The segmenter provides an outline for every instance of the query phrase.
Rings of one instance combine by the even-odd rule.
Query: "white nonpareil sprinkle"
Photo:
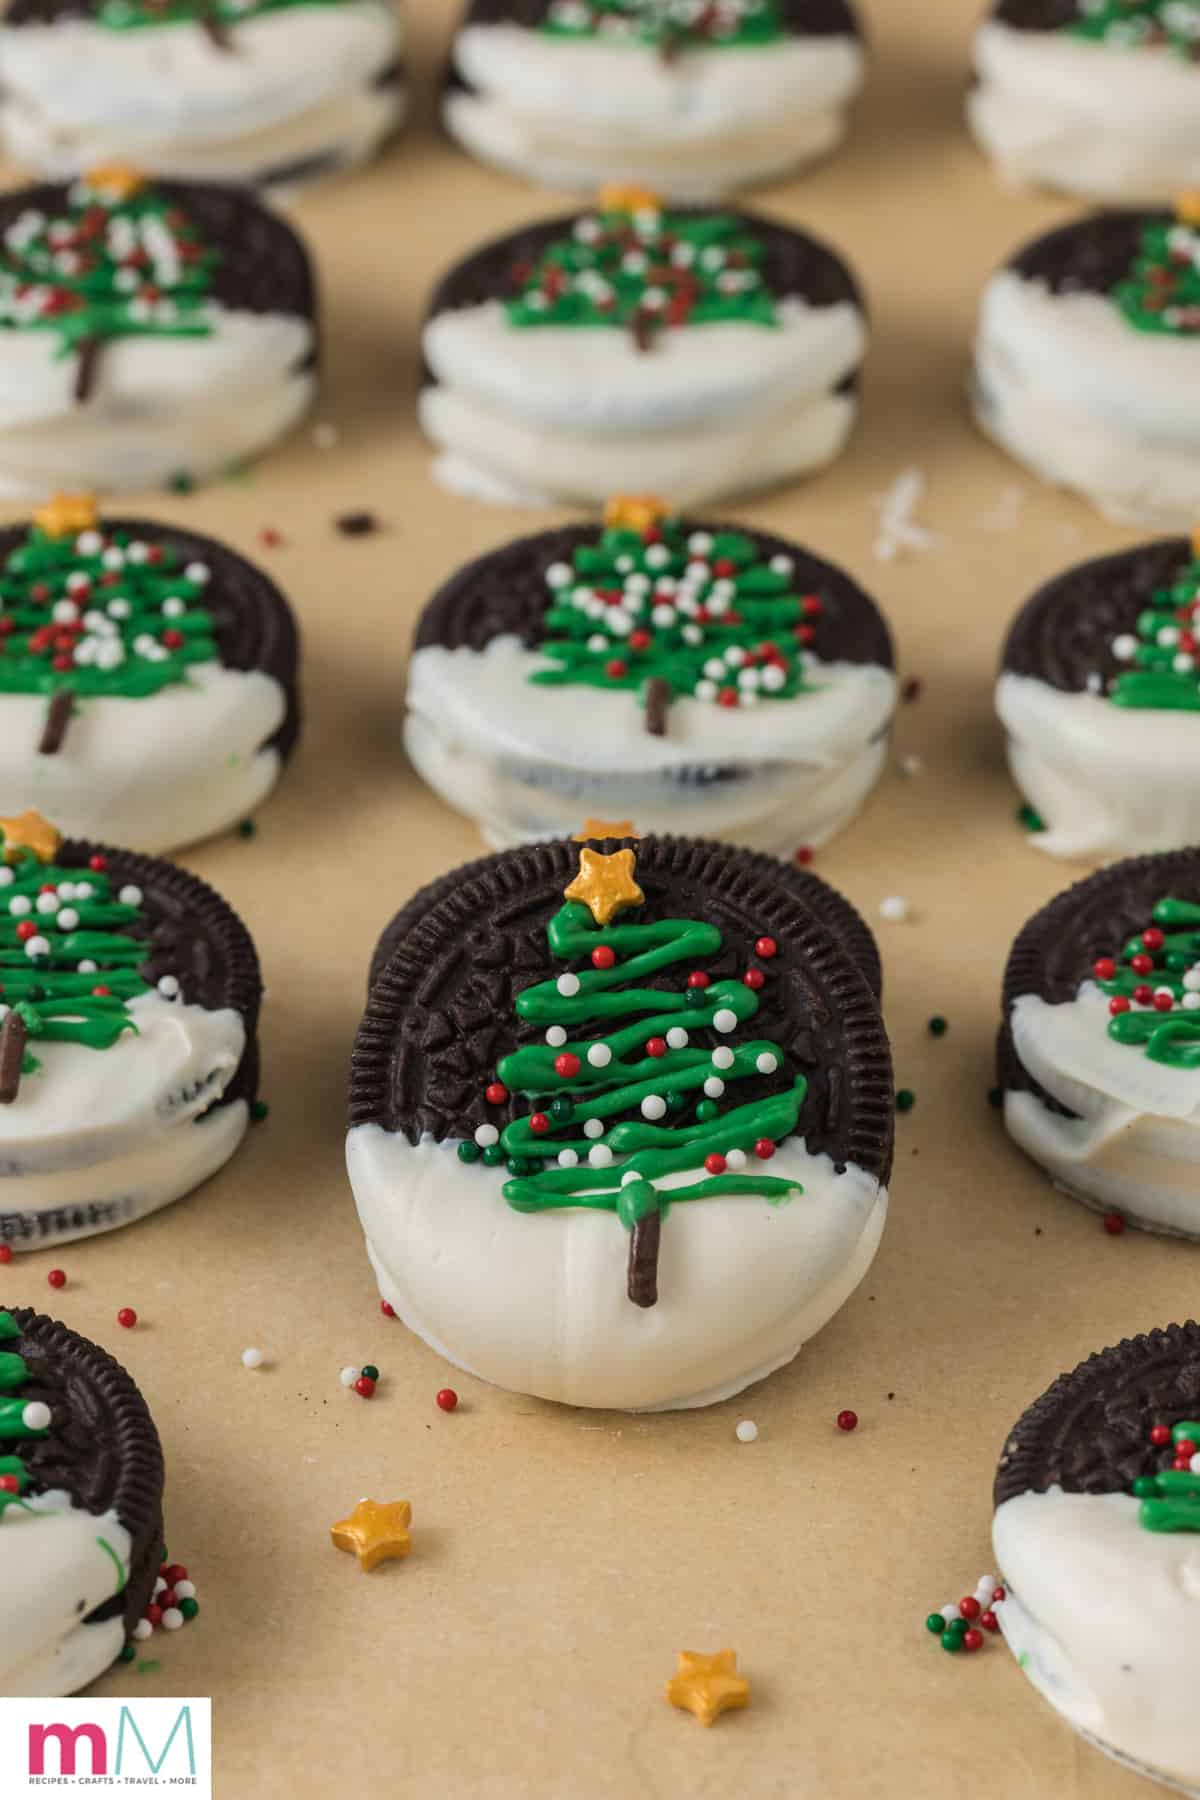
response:
[[[143,893],[139,886],[128,884],[119,889],[118,899],[121,904],[135,907],[141,905],[143,898]]]
[[[194,1598],[196,1593],[195,1584],[189,1580],[184,1580],[175,1583],[175,1591],[179,1599]]]
[[[168,974],[160,978],[157,983],[157,992],[166,999],[176,999],[181,992],[179,980],[173,975]]]
[[[598,1068],[605,1067],[612,1061],[612,1052],[610,1047],[602,1043],[595,1043],[588,1048],[587,1055],[587,1060],[590,1065]]]
[[[889,922],[903,922],[908,918],[909,910],[907,901],[902,895],[892,895],[887,897],[880,903],[879,912],[881,918]]]
[[[261,1367],[265,1360],[264,1352],[260,1348],[252,1346],[244,1349],[241,1356],[242,1365],[248,1369],[255,1369]]]
[[[708,1076],[703,1083],[703,1091],[707,1097],[715,1099],[720,1097],[725,1092],[725,1083],[719,1076]]]
[[[673,1049],[680,1049],[687,1046],[689,1039],[687,1031],[681,1027],[671,1027],[666,1034],[666,1040],[669,1047]],[[1200,987],[1200,976],[1198,976],[1196,985]]]
[[[577,974],[567,972],[558,977],[556,983],[557,992],[564,997],[573,997],[579,993],[580,987],[580,980]]]
[[[21,1416],[24,1427],[31,1431],[43,1431],[49,1428],[52,1421],[52,1413],[49,1406],[39,1401],[32,1401],[24,1406]]]
[[[723,1033],[729,1033],[737,1028],[738,1021],[736,1013],[728,1008],[720,1008],[714,1015],[712,1023],[715,1029]]]
[[[154,1628],[150,1620],[143,1618],[137,1621],[133,1629],[133,1637],[139,1641],[144,1641],[152,1635]]]
[[[747,1161],[747,1155],[745,1151],[736,1147],[729,1150],[726,1154],[727,1169],[738,1171],[746,1167]]]
[[[652,1094],[643,1098],[640,1109],[644,1117],[649,1120],[656,1120],[662,1118],[666,1112],[666,1101],[662,1095]]]
[[[727,1069],[733,1065],[735,1058],[735,1054],[731,1047],[719,1044],[712,1052],[712,1062],[715,1068],[722,1069]]]
[[[163,1610],[161,1622],[165,1630],[172,1631],[180,1629],[185,1622],[183,1612],[177,1606]]]
[[[883,561],[893,561],[901,550],[926,550],[936,541],[933,534],[916,523],[914,515],[925,494],[926,480],[922,471],[913,465],[903,470],[880,500],[879,529],[874,548],[876,559]]]
[[[351,1388],[359,1377],[360,1371],[357,1367],[347,1365],[341,1369],[339,1377],[342,1387]]]
[[[498,1128],[494,1124],[484,1123],[475,1128],[474,1141],[481,1147],[486,1148],[498,1142],[499,1136]]]
[[[585,1121],[583,1128],[585,1136],[594,1139],[601,1137],[604,1131],[603,1121],[597,1118],[592,1118]]]
[[[560,1047],[567,1042],[567,1034],[565,1028],[557,1024],[548,1028],[545,1035],[547,1044],[556,1048]]]
[[[572,1168],[578,1165],[579,1159],[578,1152],[572,1148],[568,1147],[558,1151],[557,1162],[559,1167]]]
[[[588,1163],[594,1167],[606,1167],[611,1165],[613,1160],[613,1151],[607,1144],[597,1143],[588,1152]]]
[[[758,1054],[756,1061],[756,1067],[759,1072],[765,1074],[770,1074],[775,1072],[778,1066],[778,1060],[774,1053],[765,1051]]]
[[[33,958],[49,954],[51,946],[48,940],[40,935],[35,935],[25,942],[25,950],[28,957]]]
[[[738,1422],[735,1429],[735,1436],[740,1443],[751,1443],[757,1440],[759,1433],[758,1427],[754,1421],[746,1419]]]

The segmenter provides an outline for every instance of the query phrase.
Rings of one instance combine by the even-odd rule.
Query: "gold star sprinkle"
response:
[[[564,891],[564,898],[587,905],[597,926],[605,927],[618,911],[643,903],[645,896],[634,878],[635,854],[632,849],[622,849],[609,856],[583,847],[580,851],[580,871],[573,881]]]
[[[606,502],[603,518],[604,525],[611,529],[626,528],[643,534],[671,515],[671,509],[659,496],[647,495],[614,495]]]
[[[37,811],[30,809],[17,816],[6,818],[0,816],[0,831],[3,837],[3,856],[6,863],[21,861],[20,852],[28,849],[40,863],[48,864],[54,861],[63,841],[62,834]]]
[[[1196,526],[1191,533],[1191,545],[1194,557],[1200,558],[1200,526]]]
[[[33,523],[46,535],[53,538],[73,537],[96,527],[99,521],[98,510],[94,496],[90,494],[67,494],[59,492],[47,503],[33,513]]]
[[[146,186],[146,178],[140,170],[129,164],[114,162],[94,166],[86,171],[83,176],[84,184],[93,191],[117,202],[125,202]]]
[[[364,1497],[347,1518],[330,1527],[334,1547],[356,1554],[364,1571],[369,1572],[384,1561],[408,1557],[411,1547],[409,1528],[412,1515],[411,1504],[405,1500],[383,1504]]]
[[[597,205],[602,212],[637,214],[645,212],[661,213],[663,209],[663,197],[653,190],[636,184],[613,183],[600,186],[597,196]]]
[[[612,821],[594,818],[586,818],[581,830],[573,835],[573,842],[582,842],[615,838],[636,837],[640,835],[635,830],[632,820]]]
[[[727,1710],[746,1708],[750,1700],[750,1683],[738,1674],[736,1652],[726,1648],[712,1655],[684,1651],[679,1653],[679,1670],[666,1684],[666,1698],[672,1705],[692,1712],[702,1725],[711,1727],[718,1715]]]

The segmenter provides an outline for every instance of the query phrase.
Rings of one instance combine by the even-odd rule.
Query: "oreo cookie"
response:
[[[163,1552],[163,1456],[153,1420],[133,1380],[107,1352],[45,1315],[20,1307],[0,1311],[0,1464],[5,1480],[0,1496],[0,1611],[8,1647],[2,1687],[8,1695],[68,1694],[86,1685],[115,1661],[151,1599]]]
[[[4,1009],[0,1035],[0,1240],[22,1250],[115,1228],[171,1202],[206,1179],[235,1153],[256,1101],[259,1067],[257,1028],[262,989],[257,956],[247,930],[226,902],[197,877],[164,861],[85,841],[63,839],[35,813],[0,820],[0,974]]]
[[[1058,1380],[1022,1415],[1005,1444],[995,1480],[993,1536],[1006,1593],[996,1611],[1002,1631],[1028,1679],[1089,1741],[1142,1772],[1192,1792],[1200,1781],[1200,1733],[1193,1702],[1200,1647],[1195,1621],[1196,1531],[1200,1526],[1200,1478],[1191,1468],[1200,1411],[1200,1325],[1190,1322],[1142,1334],[1092,1356]]]
[[[1194,1047],[1200,1040],[1200,852],[1195,849],[1119,862],[1065,891],[1032,918],[1013,944],[1004,979],[998,1071],[1008,1132],[1062,1189],[1093,1207],[1148,1229],[1200,1237],[1200,1204],[1191,1175],[1200,1110],[1200,1072]]]
[[[383,936],[389,956],[374,978],[352,1058],[348,1155],[352,1182],[382,1294],[417,1332],[454,1360],[501,1384],[578,1404],[637,1408],[700,1404],[746,1385],[790,1358],[861,1280],[878,1240],[893,1150],[889,1047],[864,963],[866,930],[845,905],[782,880],[770,860],[697,840],[650,838],[538,844],[480,861],[424,893]],[[649,1307],[657,1319],[652,1355],[638,1320]],[[851,953],[829,926],[858,922]]]
[[[746,211],[666,204],[654,190],[621,186],[603,188],[595,209],[521,228],[478,249],[450,270],[435,289],[422,339],[428,381],[419,403],[423,426],[442,455],[434,470],[447,485],[477,496],[525,504],[599,504],[615,491],[656,492],[690,505],[781,482],[824,465],[841,450],[856,416],[856,381],[867,344],[865,311],[856,280],[836,251],[804,233]]]
[[[1052,854],[1096,859],[1172,848],[1200,841],[1200,678],[1194,629],[1200,611],[1200,558],[1189,539],[1164,539],[1074,567],[1041,587],[1016,616],[1003,652],[995,705],[1008,733],[1009,759],[1018,784],[1042,823],[1032,841]]]
[[[0,530],[0,631],[0,739],[4,746],[0,810],[18,810],[33,791],[66,830],[112,837],[148,852],[199,841],[242,820],[268,795],[296,744],[300,725],[298,682],[299,636],[294,614],[277,586],[261,569],[208,536],[143,518],[101,517],[90,497],[54,501],[24,524]]]
[[[604,526],[571,526],[523,538],[468,564],[435,594],[420,618],[409,670],[406,746],[418,771],[450,804],[473,816],[494,846],[572,832],[585,815],[630,819],[652,833],[682,828],[780,852],[820,843],[849,822],[881,773],[897,694],[889,628],[872,599],[844,571],[774,534],[674,515],[664,504],[642,498],[611,501]]]
[[[681,3],[649,7],[641,0],[596,5],[592,0],[468,0],[454,39],[441,116],[449,133],[479,159],[546,186],[587,192],[606,180],[644,183],[677,199],[707,199],[781,175],[832,150],[845,133],[847,107],[864,79],[865,57],[859,21],[847,0],[774,0],[712,8]]]

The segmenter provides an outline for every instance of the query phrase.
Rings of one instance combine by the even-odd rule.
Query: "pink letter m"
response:
[[[76,1775],[76,1758],[78,1739],[87,1738],[91,1749],[91,1775],[107,1774],[107,1754],[106,1735],[99,1724],[84,1724],[73,1728],[60,1723],[47,1726],[31,1724],[29,1728],[29,1774],[34,1775],[45,1775],[45,1740],[54,1737],[59,1747],[59,1774],[72,1776]]]

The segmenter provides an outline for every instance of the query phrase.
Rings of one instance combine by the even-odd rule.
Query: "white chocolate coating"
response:
[[[1167,47],[1123,48],[1062,33],[1024,31],[994,20],[984,23],[975,39],[975,62],[979,80],[968,100],[968,119],[978,141],[1008,182],[1054,187],[1095,202],[1137,206],[1168,204],[1178,193],[1200,184],[1200,66]]]
[[[71,1504],[66,1494],[57,1492],[31,1497],[26,1506],[8,1506],[0,1514],[0,1621],[3,1649],[0,1653],[0,1691],[7,1697],[65,1696],[76,1692],[109,1668],[121,1650],[125,1634],[122,1617],[87,1624],[80,1620],[122,1589],[118,1561],[127,1578],[132,1548],[130,1535],[115,1514],[93,1515]]]
[[[551,664],[512,635],[501,635],[480,651],[425,646],[410,662],[405,748],[419,773],[450,805],[476,819],[494,848],[570,833],[584,816],[633,817],[640,830],[730,838],[747,847],[788,851],[822,842],[849,822],[882,772],[896,693],[895,672],[875,665],[812,663],[809,676],[820,688],[789,701],[767,700],[729,710],[687,697],[672,701],[664,737],[647,734],[636,696],[582,685],[533,686],[528,676]]]
[[[245,20],[234,27],[234,50],[223,53],[195,23],[114,30],[77,17],[46,25],[25,25],[0,32],[0,126],[9,155],[53,179],[66,179],[83,168],[110,161],[128,161],[158,177],[271,184],[270,174],[308,163],[312,175],[326,175],[369,158],[403,115],[403,88],[377,85],[377,77],[398,57],[401,37],[398,14],[380,0],[346,0],[329,6],[303,5]],[[290,175],[277,185],[285,189],[299,185]]]
[[[1044,480],[1079,491],[1105,515],[1119,522],[1187,528],[1200,513],[1200,417],[1190,402],[1192,385],[1200,367],[1200,338],[1142,331],[1128,324],[1107,296],[1085,292],[1053,294],[1046,285],[1002,268],[985,288],[975,355],[974,401],[980,429]]]
[[[1014,1044],[1021,1065],[1051,1096],[1078,1116],[1071,1119],[1049,1109],[1037,1096],[1025,1091],[1005,1092],[1004,1123],[1012,1139],[1049,1173],[1057,1186],[1096,1209],[1119,1211],[1130,1224],[1177,1235],[1200,1237],[1200,1071],[1174,1068],[1148,1059],[1140,1047],[1121,1044],[1108,1037],[1108,998],[1094,982],[1086,981],[1074,1001],[1051,1005],[1035,994],[1017,997],[1010,1017]]]
[[[208,663],[191,666],[186,686],[169,686],[146,698],[92,698],[79,700],[60,751],[43,756],[37,748],[47,708],[43,696],[0,695],[0,812],[12,815],[31,805],[55,820],[66,835],[116,843],[154,855],[216,835],[252,813],[274,787],[282,765],[277,750],[263,747],[285,718],[287,697],[275,678],[259,670],[239,671]]]
[[[316,344],[312,321],[298,316],[229,310],[215,304],[210,310],[211,333],[202,337],[130,337],[107,344],[100,353],[94,392],[85,405],[74,400],[75,357],[59,358],[56,334],[43,331],[11,331],[0,334],[0,498],[37,500],[59,490],[112,492],[161,487],[181,471],[201,481],[266,448],[301,419],[315,394],[315,372],[302,366]]]
[[[245,1024],[235,1011],[169,1001],[154,991],[132,999],[128,1009],[138,1029],[105,1051],[79,1044],[36,1042],[30,1046],[42,1068],[23,1077],[15,1102],[0,1109],[0,1238],[20,1249],[87,1236],[145,1215],[180,1197],[206,1179],[232,1155],[247,1128],[249,1112],[244,1100],[211,1109],[234,1076],[245,1045]]]
[[[475,156],[514,174],[558,189],[590,192],[607,181],[636,182],[674,199],[702,201],[769,179],[832,150],[846,133],[846,106],[861,85],[866,61],[858,41],[850,35],[796,37],[765,47],[690,50],[667,62],[646,46],[564,41],[518,25],[467,26],[455,39],[454,62],[470,89],[449,88],[443,103],[443,119],[450,134]]]
[[[996,708],[1008,734],[1008,760],[1015,782],[1048,828],[1029,837],[1034,846],[1050,855],[1096,861],[1174,849],[1200,842],[1200,714],[1117,706],[1102,694],[1061,691],[1033,677],[1003,673],[996,688]]]
[[[625,1295],[629,1236],[613,1215],[580,1209],[529,1215],[514,1212],[501,1195],[505,1172],[460,1163],[455,1142],[410,1144],[404,1137],[368,1123],[351,1128],[346,1149],[350,1178],[380,1290],[406,1324],[447,1360],[499,1386],[578,1406],[649,1410],[705,1405],[731,1395],[788,1362],[853,1292],[874,1258],[886,1216],[886,1190],[852,1164],[838,1177],[828,1157],[810,1155],[799,1138],[778,1147],[768,1172],[801,1180],[805,1190],[780,1206],[757,1196],[722,1196],[678,1205],[663,1222],[657,1305],[639,1309]],[[687,1172],[657,1183],[664,1188],[694,1179]]]
[[[1113,1754],[1192,1793],[1200,1789],[1200,1719],[1194,1702],[1200,1677],[1200,1540],[1192,1533],[1158,1533],[1143,1529],[1138,1520],[1139,1501],[1129,1494],[1079,1494],[1053,1487],[1042,1493],[1027,1492],[1006,1501],[994,1513],[993,1542],[1008,1596],[996,1611],[1004,1637],[1031,1683],[1077,1730]],[[1081,1765],[1080,1792],[1088,1785]]]
[[[616,328],[513,327],[500,300],[435,315],[425,328],[422,349],[437,381],[420,395],[420,423],[444,455],[435,470],[450,486],[523,504],[599,504],[614,491],[668,492],[678,504],[693,504],[769,486],[829,463],[844,445],[858,411],[854,393],[834,390],[862,361],[867,337],[863,314],[850,302],[818,308],[790,296],[779,302],[777,329],[732,322],[665,330],[650,351],[638,352],[630,333]]]

